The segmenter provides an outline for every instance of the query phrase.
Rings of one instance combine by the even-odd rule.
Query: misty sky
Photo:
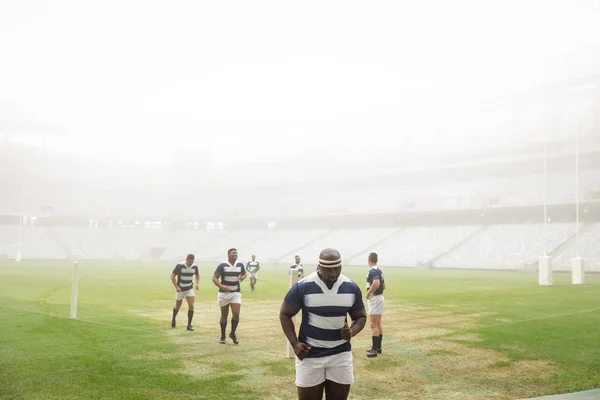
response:
[[[222,155],[220,162],[231,163],[257,158],[266,161],[296,157],[333,157],[339,159],[401,156],[417,152],[434,155],[456,147],[465,129],[448,129],[473,104],[518,91],[540,81],[548,72],[547,58],[581,49],[600,41],[600,0],[424,1],[181,1],[113,0],[97,2],[81,1],[0,0],[0,117],[12,112],[20,118],[60,127],[63,134],[52,142],[93,156],[109,156],[117,146],[134,161],[159,160],[179,149],[194,149]]]

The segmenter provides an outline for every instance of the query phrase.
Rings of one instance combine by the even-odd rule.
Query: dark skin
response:
[[[307,400],[322,399],[324,391],[328,400],[343,400],[347,399],[350,389],[350,385],[344,385],[328,380],[321,384],[313,387],[304,388],[298,387],[298,396],[299,400]],[[298,340],[292,318],[300,311],[292,308],[284,301],[280,310],[280,321],[282,328],[296,355],[301,360],[305,359],[309,353],[311,348]],[[345,325],[340,331],[344,340],[349,340],[363,329],[366,323],[366,313],[364,309],[350,315],[352,322],[351,326]],[[340,275],[342,267],[328,268],[318,266],[318,277],[331,289]],[[320,258],[324,260],[334,261],[340,258],[340,253],[333,249],[327,249],[320,253]]]

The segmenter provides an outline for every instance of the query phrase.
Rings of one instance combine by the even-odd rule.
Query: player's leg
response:
[[[298,387],[298,400],[319,400],[323,398],[323,393],[325,385],[325,382],[324,382],[316,386],[310,387]]]
[[[379,333],[378,346],[377,351],[378,353],[382,353],[382,345],[383,331],[382,324],[381,319],[382,321],[382,314],[379,319],[378,327]]]
[[[183,299],[179,299],[180,295],[179,297],[180,292],[176,292],[176,301],[175,306],[172,311],[172,328],[176,328],[176,317],[182,304]]]
[[[325,396],[327,400],[343,400],[347,399],[351,385],[354,381],[353,370],[353,359],[352,352],[349,351],[329,356],[327,360],[327,366],[325,369]]]
[[[241,305],[241,303],[235,303],[231,302],[230,305],[232,313],[231,326],[230,338],[233,340],[234,344],[238,344],[239,342],[236,335],[236,331],[239,321]],[[237,299],[232,299],[233,302]]]
[[[219,303],[221,311],[220,325],[221,331],[220,344],[224,344],[226,340],[225,331],[226,333],[227,322],[229,311],[229,304],[221,305],[224,301],[220,301]]]
[[[194,303],[195,297],[192,289],[191,297],[190,295],[186,296],[186,298],[188,305],[188,321],[187,328],[185,328],[189,331],[193,331],[194,330],[192,326],[192,321],[194,313]]]
[[[380,315],[378,329],[379,327],[379,338],[377,351],[378,353],[382,353],[382,341],[383,337],[382,318],[384,308],[385,304],[385,300],[382,294],[381,299],[381,311]]]
[[[298,399],[303,400],[322,399],[325,385],[326,374],[325,371],[326,357],[322,358],[306,358],[301,361],[297,357],[295,358],[296,374],[295,384],[298,388]]]
[[[372,330],[372,347],[368,350],[367,355],[369,357],[377,357],[377,350],[379,347],[378,342],[379,344],[379,327],[381,315],[375,315],[371,314],[369,317],[370,326]]]
[[[326,380],[324,385],[325,391],[326,400],[347,400],[351,386],[351,385],[340,384],[329,380]]]

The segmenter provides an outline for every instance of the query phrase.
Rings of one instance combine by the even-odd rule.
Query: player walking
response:
[[[252,260],[247,263],[246,268],[250,281],[251,291],[255,291],[255,287],[258,277],[258,272],[260,268],[259,262],[257,261],[256,260],[256,256],[252,255],[251,259]]]

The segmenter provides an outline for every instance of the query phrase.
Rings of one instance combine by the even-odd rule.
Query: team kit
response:
[[[341,273],[342,267],[341,255],[334,249],[325,249],[320,253],[317,270],[305,276],[300,256],[296,255],[290,269],[297,271],[298,281],[293,284],[283,299],[280,315],[281,327],[296,355],[296,383],[300,398],[315,398],[324,392],[347,393],[354,381],[352,356],[350,339],[363,329],[368,318],[372,332],[372,346],[367,350],[366,357],[373,358],[382,354],[383,329],[381,324],[385,301],[383,294],[385,289],[384,275],[378,265],[378,255],[370,252],[367,262],[369,267],[366,280],[365,307],[362,291],[356,283]],[[227,251],[227,259],[218,265],[212,277],[212,282],[217,288],[217,302],[221,310],[220,327],[220,344],[227,344],[227,335],[234,344],[240,344],[236,332],[238,326],[242,301],[241,282],[249,278],[251,292],[256,289],[260,267],[255,255],[244,265],[238,258],[238,252],[234,247]],[[193,254],[188,254],[185,261],[176,264],[170,276],[175,289],[175,306],[172,311],[171,328],[177,328],[176,318],[185,298],[188,308],[186,330],[194,331],[193,324],[195,290],[199,288],[199,271]],[[302,320],[297,333],[292,318],[302,309]],[[226,334],[230,322],[229,336]]]

